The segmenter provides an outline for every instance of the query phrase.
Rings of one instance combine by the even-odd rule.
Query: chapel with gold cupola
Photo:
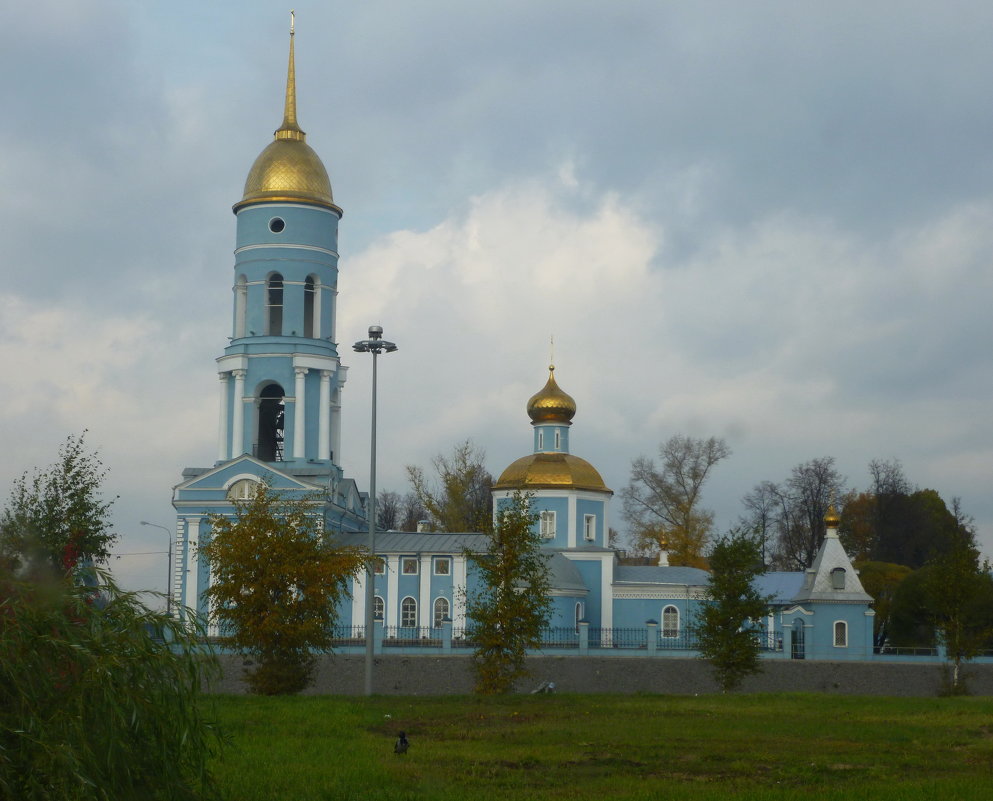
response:
[[[291,20],[288,67],[282,122],[249,170],[241,198],[233,206],[236,222],[232,320],[227,345],[216,362],[218,375],[218,438],[214,466],[183,470],[183,481],[174,488],[173,504],[177,512],[177,558],[172,590],[176,603],[202,610],[202,593],[210,580],[196,554],[198,544],[209,536],[207,515],[233,512],[233,501],[249,497],[261,480],[286,493],[320,499],[330,531],[364,530],[366,497],[341,469],[341,396],[348,370],[340,361],[337,342],[338,226],[343,210],[335,203],[327,170],[298,123],[294,41],[295,31]]]
[[[552,364],[546,385],[530,398],[526,407],[533,429],[533,453],[516,460],[503,471],[493,487],[495,503],[518,490],[532,493],[541,536],[548,547],[574,548],[579,547],[606,546],[609,527],[607,517],[608,502],[612,494],[594,466],[587,461],[569,452],[569,433],[577,408],[575,400],[558,386]]]

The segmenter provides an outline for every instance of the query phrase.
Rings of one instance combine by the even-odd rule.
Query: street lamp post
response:
[[[374,600],[376,503],[376,437],[377,415],[377,360],[380,353],[392,353],[398,349],[396,344],[382,339],[383,330],[381,326],[373,325],[368,328],[369,339],[356,342],[353,346],[354,352],[372,352],[373,360],[372,380],[370,481],[368,512],[368,542],[369,558],[366,567],[365,608],[365,694],[369,697],[373,692],[374,616],[373,610]]]
[[[140,525],[158,528],[166,532],[168,539],[167,574],[166,589],[166,599],[167,603],[166,610],[168,616],[171,616],[171,593],[172,565],[172,535],[169,529],[164,526],[146,521],[140,521]]]

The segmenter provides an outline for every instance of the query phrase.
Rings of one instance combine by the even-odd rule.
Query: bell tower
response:
[[[230,342],[217,362],[220,384],[218,463],[247,454],[267,463],[286,463],[286,467],[323,465],[336,473],[340,460],[340,397],[347,369],[341,365],[336,342],[336,307],[338,264],[338,222],[343,212],[334,202],[328,173],[297,122],[293,21],[291,17],[289,56],[283,120],[271,143],[257,157],[247,177],[242,198],[233,208],[237,221],[233,292],[233,316]]]

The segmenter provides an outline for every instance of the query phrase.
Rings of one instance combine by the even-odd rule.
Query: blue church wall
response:
[[[237,215],[237,242],[239,247],[257,244],[307,244],[323,248],[337,253],[338,216],[330,211],[302,204],[275,203],[250,205],[240,210]],[[270,228],[270,221],[276,217],[282,218],[285,226],[281,232],[273,232]],[[333,257],[322,254],[329,259]]]
[[[585,618],[594,626],[600,626],[602,607],[601,589],[602,585],[602,563],[598,560],[571,560],[589,591],[583,599],[585,611]]]
[[[569,453],[569,427],[562,425],[535,425],[533,433],[533,449],[535,453],[542,452],[556,452]],[[559,432],[559,446],[555,445],[555,431]]]
[[[874,614],[862,604],[809,603],[783,613],[782,620],[786,657],[791,653],[790,645],[794,640],[793,631],[796,621],[802,621],[804,629],[803,655],[805,659],[826,660],[860,660],[871,659],[873,654],[872,632]],[[840,621],[846,624],[847,643],[844,647],[835,645],[835,624]]]
[[[603,526],[605,502],[579,498],[576,503],[577,517],[577,532],[576,539],[577,545],[586,544],[590,541],[585,540],[585,515],[593,514],[596,519],[594,544],[604,545]]]
[[[551,604],[551,612],[548,622],[549,627],[563,629],[572,629],[576,626],[575,608],[577,603],[583,604],[585,599],[575,596],[554,596],[550,598]]]
[[[662,637],[662,614],[664,609],[669,606],[675,606],[679,614],[679,629],[681,633],[693,622],[699,602],[683,598],[666,599],[644,598],[614,598],[614,612],[615,628],[639,628],[644,626],[648,620],[655,620],[659,625],[659,636]]]

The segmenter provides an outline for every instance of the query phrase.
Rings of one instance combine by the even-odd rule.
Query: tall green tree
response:
[[[480,580],[478,588],[467,595],[467,615],[471,623],[474,650],[475,690],[482,695],[511,692],[516,681],[526,675],[526,650],[540,645],[542,629],[546,626],[551,610],[547,556],[541,549],[541,540],[535,526],[536,516],[531,510],[531,496],[516,491],[506,506],[498,511],[485,553],[465,552],[467,560],[474,566]]]
[[[637,548],[653,547],[667,551],[670,564],[677,565],[704,566],[703,555],[713,529],[713,513],[701,507],[701,497],[703,486],[715,466],[732,453],[724,439],[712,437],[706,440],[677,434],[659,447],[659,463],[644,456],[633,459],[629,484],[622,492],[624,514],[630,524]]]
[[[95,563],[106,562],[117,536],[111,529],[110,512],[115,498],[106,498],[100,490],[107,473],[96,452],[91,452],[86,448],[85,433],[67,438],[60,449],[57,461],[47,468],[26,472],[14,481],[7,505],[0,517],[0,559],[11,565],[21,567],[47,563],[57,574],[63,571],[63,556],[70,543],[80,559]]]
[[[201,629],[146,607],[136,594],[119,590],[107,575],[90,570],[85,584],[73,566],[76,555],[70,545],[65,554],[66,573],[56,576],[44,568],[29,577],[0,568],[0,798],[22,801],[144,799],[151,801],[192,801],[217,796],[207,765],[222,745],[220,732],[211,721],[210,701],[204,695],[205,682],[216,673],[216,664],[199,642]]]
[[[211,566],[213,580],[206,594],[211,605],[211,618],[218,624],[230,644],[256,662],[245,674],[251,691],[261,694],[285,694],[303,691],[310,683],[316,663],[315,652],[328,652],[332,645],[337,603],[347,595],[348,580],[364,566],[364,554],[358,550],[334,545],[325,529],[320,499],[289,499],[262,482],[252,498],[235,502],[235,516],[210,515],[210,539],[200,550]]]
[[[701,656],[710,662],[716,680],[724,692],[735,690],[745,677],[760,670],[760,642],[752,624],[768,612],[769,598],[760,594],[754,585],[754,581],[765,569],[761,559],[761,547],[752,535],[742,530],[733,530],[715,544],[709,558],[711,573],[708,582],[708,602],[703,605],[698,615],[697,628]]]
[[[493,507],[491,490],[494,480],[485,466],[485,452],[473,444],[471,440],[465,440],[455,446],[450,455],[437,454],[431,461],[435,476],[432,481],[421,467],[408,465],[406,469],[413,492],[438,529],[447,532],[489,532],[493,524]]]
[[[974,659],[988,643],[993,632],[993,579],[990,575],[990,564],[980,564],[978,551],[963,538],[950,549],[933,560],[924,580],[924,590],[934,627],[946,651],[947,659],[951,665],[950,692],[956,695],[965,692],[962,670],[963,663]]]
[[[862,585],[866,592],[874,599],[873,608],[875,612],[874,621],[874,645],[879,646],[885,645],[891,635],[891,623],[894,600],[904,580],[912,574],[912,569],[906,566],[890,563],[869,561],[855,563]]]

